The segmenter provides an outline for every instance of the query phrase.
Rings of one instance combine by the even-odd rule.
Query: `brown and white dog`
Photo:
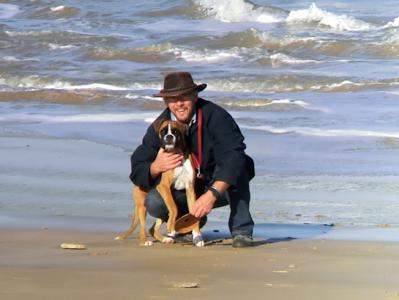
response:
[[[195,175],[193,165],[188,148],[186,144],[186,138],[187,126],[178,122],[169,120],[160,120],[154,124],[155,129],[159,136],[163,148],[167,151],[182,151],[184,157],[184,161],[182,165],[174,169],[162,173],[160,181],[156,187],[157,190],[166,204],[169,214],[167,225],[167,229],[168,237],[162,235],[160,229],[163,221],[158,218],[153,226],[153,237],[157,240],[163,243],[174,243],[173,237],[176,235],[175,225],[178,212],[176,204],[172,195],[171,188],[178,190],[185,189],[189,211],[191,211],[196,198],[194,189]],[[127,239],[134,231],[140,221],[140,233],[139,235],[140,245],[148,246],[152,246],[152,241],[147,240],[146,229],[146,214],[145,201],[148,191],[134,185],[132,192],[133,199],[135,202],[135,209],[131,226],[126,232],[115,238],[118,239]],[[192,232],[194,245],[200,247],[204,246],[204,242],[200,233],[199,220],[194,224]]]

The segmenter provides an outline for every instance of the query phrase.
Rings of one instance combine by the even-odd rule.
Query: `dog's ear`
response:
[[[188,136],[189,132],[189,126],[188,124],[180,123],[179,121],[178,126],[179,126],[179,130],[185,134],[185,136]]]
[[[159,134],[159,132],[161,127],[165,120],[166,121],[165,119],[164,119],[158,119],[153,122],[153,127],[155,131],[157,134],[158,136]]]

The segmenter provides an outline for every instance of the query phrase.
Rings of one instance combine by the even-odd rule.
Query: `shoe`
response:
[[[237,235],[233,237],[232,247],[237,248],[253,247],[253,241],[252,236],[248,235]]]
[[[174,238],[175,243],[184,244],[189,244],[193,243],[193,237],[191,233],[182,234],[178,233]]]

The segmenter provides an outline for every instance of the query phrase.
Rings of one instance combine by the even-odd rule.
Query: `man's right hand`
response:
[[[156,157],[152,164],[151,163],[150,170],[151,175],[154,179],[157,177],[163,172],[170,170],[182,165],[184,158],[183,154],[180,152],[166,152],[164,148],[160,148]]]

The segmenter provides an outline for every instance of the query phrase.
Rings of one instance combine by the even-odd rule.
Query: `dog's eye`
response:
[[[172,134],[176,135],[178,132],[176,129],[172,129]]]
[[[167,132],[167,128],[165,128],[160,131],[160,135],[165,135]]]

